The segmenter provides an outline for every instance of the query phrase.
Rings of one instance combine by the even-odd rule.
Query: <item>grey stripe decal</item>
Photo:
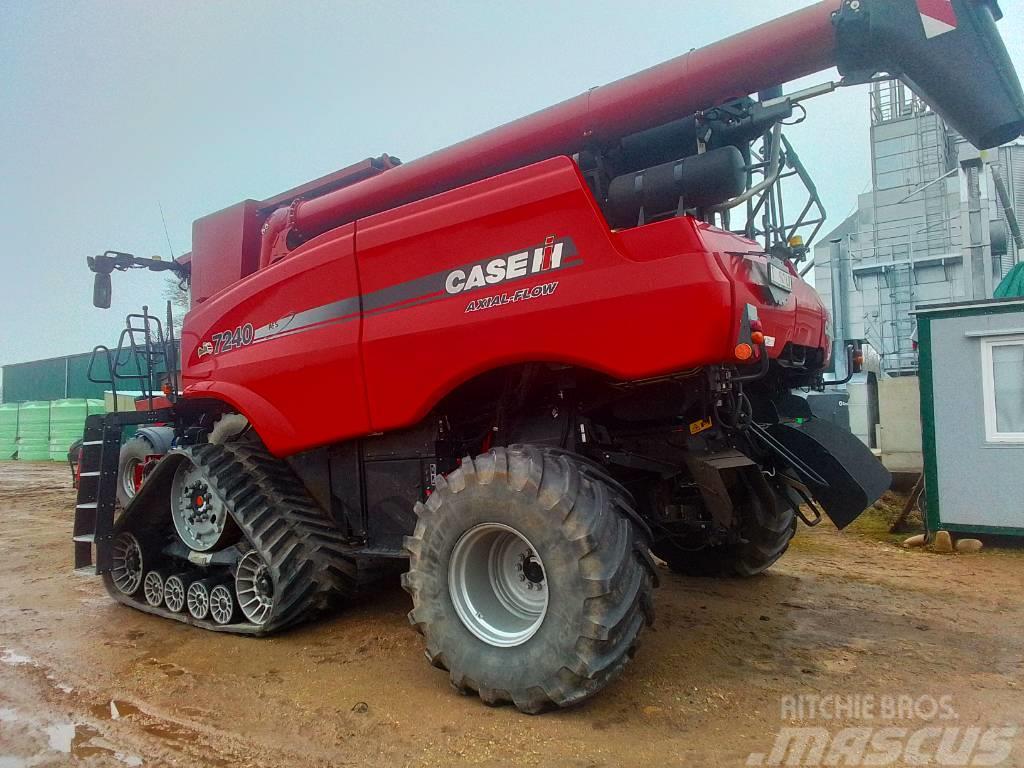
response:
[[[363,307],[364,313],[373,312],[389,306],[439,292],[444,292],[444,282],[451,269],[443,272],[431,274],[375,291],[363,294]]]
[[[373,312],[364,312],[364,316],[370,315],[377,316],[391,312],[419,306],[437,301],[454,298],[458,296],[477,293],[476,289],[456,294],[449,294],[443,288],[439,295],[426,296],[422,299],[380,309]],[[533,277],[550,274],[582,265],[583,259],[564,260],[558,270],[552,270],[530,274],[522,277],[505,280],[498,284],[486,287],[492,290],[498,290],[503,286]],[[487,291],[481,287],[480,291]]]
[[[501,283],[454,294],[447,294],[444,281],[453,270],[460,269],[467,272],[477,266],[484,267],[495,259],[506,259],[521,253],[544,247],[544,243],[504,255],[493,257],[428,275],[359,296],[351,297],[291,314],[254,330],[253,344],[358,318],[361,302],[363,315],[381,314],[423,305],[432,302],[487,290],[494,290],[506,284],[540,276],[581,265],[584,260],[576,258],[578,252],[572,238],[559,241],[563,244],[563,260],[558,270],[548,270],[501,281]]]
[[[544,242],[525,249],[521,249],[499,256],[492,257],[467,264],[449,268],[445,270],[371,292],[363,295],[363,307],[364,313],[374,312],[390,305],[436,293],[445,293],[445,280],[453,270],[460,269],[467,272],[476,266],[485,267],[494,259],[506,259],[512,256],[544,247]],[[563,268],[578,252],[572,238],[566,238],[560,241],[563,245]],[[525,277],[531,277],[542,273],[535,273]]]
[[[295,335],[309,331],[332,327],[358,319],[359,315],[351,315],[344,317],[319,323],[295,328],[283,332],[277,333],[257,339],[254,339],[253,344],[271,341]]]
[[[267,324],[255,330],[253,338],[254,342],[324,323],[351,315],[358,316],[360,307],[359,297],[351,297],[289,315]]]

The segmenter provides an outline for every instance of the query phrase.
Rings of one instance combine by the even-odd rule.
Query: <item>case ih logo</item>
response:
[[[557,270],[563,266],[563,256],[568,249],[565,248],[566,241],[556,241],[555,236],[548,236],[542,246],[507,256],[495,258],[485,263],[481,263],[451,271],[445,279],[445,289],[448,294],[456,294],[543,272]]]
[[[951,0],[916,0],[924,27],[926,37],[930,39],[952,31],[957,28],[957,19]]]

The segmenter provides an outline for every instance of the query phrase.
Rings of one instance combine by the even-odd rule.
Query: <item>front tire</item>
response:
[[[647,539],[631,519],[630,501],[617,489],[591,473],[582,459],[563,452],[546,452],[529,445],[495,449],[474,459],[466,457],[459,468],[438,480],[426,504],[417,504],[418,522],[413,536],[406,538],[411,566],[402,583],[414,600],[409,621],[425,636],[427,657],[435,666],[448,670],[453,687],[464,693],[476,692],[487,705],[510,702],[527,714],[580,703],[604,688],[617,676],[634,653],[641,630],[652,621],[653,568],[647,552]]]
[[[134,436],[123,444],[120,450],[117,483],[117,499],[123,510],[137,493],[145,477],[139,478],[145,467],[147,456],[162,456],[169,450],[174,438],[174,430],[170,427],[144,427]]]
[[[737,509],[740,525],[737,538],[732,541],[695,550],[685,549],[667,538],[656,542],[652,547],[653,553],[668,564],[674,572],[693,577],[729,577],[749,578],[762,573],[772,566],[786,551],[796,531],[797,519],[793,505],[777,491],[773,492],[770,501],[753,492],[749,487],[743,505]]]

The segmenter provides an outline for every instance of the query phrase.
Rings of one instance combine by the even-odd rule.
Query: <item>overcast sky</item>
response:
[[[174,255],[190,250],[192,220],[246,198],[260,199],[363,158],[388,152],[407,161],[489,128],[808,4],[800,0],[730,0],[726,2],[607,0],[495,2],[461,1],[293,2],[57,2],[1,0],[0,9],[0,364],[84,351],[115,340],[125,314],[146,302],[160,307],[163,277],[142,271],[114,276],[114,307],[94,310],[85,256],[112,249],[167,257],[170,251],[160,215],[162,205]],[[834,226],[850,211],[869,182],[867,91],[857,87],[809,103],[810,119],[788,133],[819,186]],[[1000,25],[1020,70],[1024,70],[1024,14],[1018,0],[1003,0],[1011,16]]]

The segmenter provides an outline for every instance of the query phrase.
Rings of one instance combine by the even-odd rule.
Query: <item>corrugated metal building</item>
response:
[[[9,403],[70,398],[102,398],[109,385],[90,382],[87,375],[90,353],[27,362],[3,366],[0,382],[2,389],[2,402]]]
[[[92,352],[15,364],[5,365],[0,370],[0,402],[7,403],[54,400],[70,398],[103,398],[105,392],[111,390],[110,384],[90,381],[89,368]],[[119,372],[146,372],[143,354],[132,355],[125,350],[118,368]],[[96,363],[93,378],[102,379],[107,378],[106,365],[101,360]],[[142,388],[135,381],[118,382],[118,390],[138,390]],[[161,361],[154,366],[155,387],[159,389],[160,379],[164,372],[164,367]]]

